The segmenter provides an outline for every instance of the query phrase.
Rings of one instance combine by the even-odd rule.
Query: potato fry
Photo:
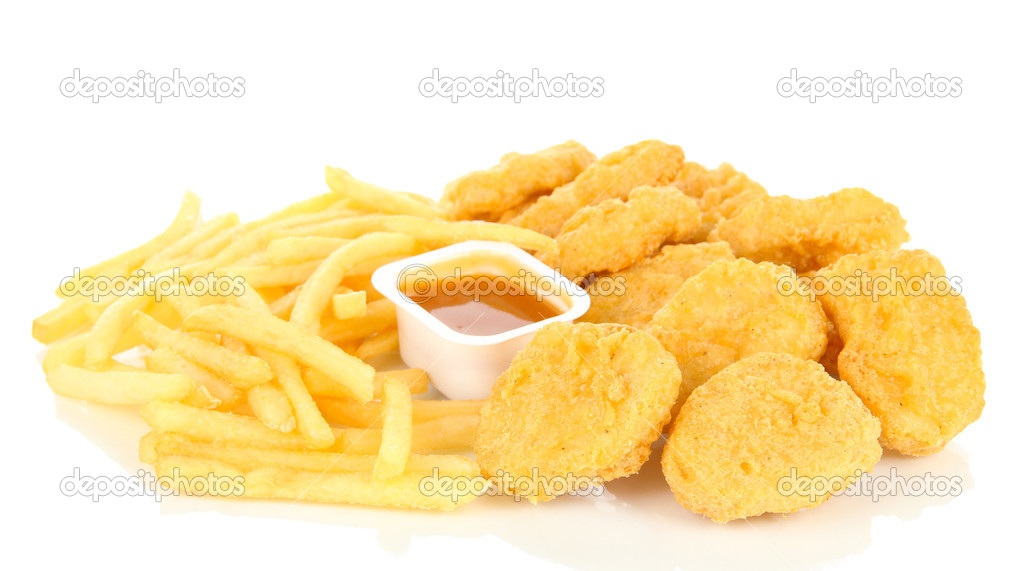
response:
[[[158,458],[156,450],[156,446],[166,437],[170,435],[154,431],[150,431],[141,437],[139,441],[138,454],[139,461],[145,464],[154,465]]]
[[[397,379],[389,378],[384,381],[382,398],[383,414],[383,424],[381,432],[381,444],[373,471],[374,477],[378,479],[390,479],[404,473],[411,452],[413,428],[411,396],[406,385]]]
[[[378,372],[374,375],[373,384],[373,398],[381,398],[383,380],[389,377],[396,377],[406,384],[413,395],[425,393],[428,389],[429,378],[425,371],[418,369],[403,369],[399,370]],[[316,370],[307,368],[302,371],[304,381],[310,393],[314,395],[339,398],[352,398],[352,394],[344,384],[333,380]]]
[[[326,182],[333,192],[352,201],[361,208],[367,210],[395,214],[401,214],[433,219],[444,218],[435,204],[423,202],[404,194],[382,188],[372,184],[355,179],[351,174],[342,169],[334,167],[326,167]]]
[[[292,204],[265,217],[245,224],[243,229],[250,231],[287,219],[292,218],[299,215],[316,213],[321,212],[340,201],[341,197],[337,194],[333,192],[326,192]]]
[[[95,318],[91,318],[87,309],[91,304],[90,298],[83,295],[79,295],[64,300],[55,308],[36,318],[32,325],[32,337],[41,343],[48,344],[56,342],[81,329],[95,322]]]
[[[380,402],[358,403],[349,399],[318,397],[316,402],[323,415],[329,422],[355,428],[368,428],[377,426],[385,410]],[[412,400],[412,419],[415,424],[450,416],[477,415],[486,400]]]
[[[217,403],[213,408],[233,409],[238,404],[242,396],[241,391],[208,370],[188,360],[165,346],[160,346],[144,358],[147,369],[161,373],[172,373],[186,375],[205,388]]]
[[[359,359],[365,361],[383,354],[389,353],[399,350],[399,344],[398,331],[395,327],[376,334],[362,342],[355,351],[355,356]]]
[[[133,371],[97,371],[64,365],[60,365],[45,378],[55,394],[105,404],[143,404],[153,401],[178,401],[187,397],[193,391],[194,381],[184,375],[152,373],[137,369]]]
[[[324,419],[302,380],[301,370],[294,361],[290,358],[263,348],[256,348],[257,355],[268,362],[293,409],[298,429],[305,439],[308,447],[315,449],[330,447],[334,442],[334,436],[330,427]]]
[[[314,334],[318,333],[322,314],[330,302],[333,291],[337,288],[347,271],[360,262],[369,258],[385,255],[399,255],[413,253],[418,246],[414,239],[403,234],[387,233],[370,233],[358,238],[335,251],[320,264],[310,278],[304,283],[292,309],[290,321],[307,331]]]
[[[269,262],[275,264],[296,263],[323,259],[342,246],[350,242],[350,240],[329,237],[313,236],[299,236],[275,239],[269,242],[266,248],[266,255]]]
[[[190,314],[202,307],[202,304],[197,296],[186,287],[182,285],[178,287],[170,295],[166,295],[162,297],[159,303],[166,303],[182,320]]]
[[[149,296],[143,295],[141,288],[134,288],[132,292],[118,299],[106,308],[94,325],[85,346],[85,366],[89,368],[97,368],[111,358],[117,344],[125,332],[129,330],[134,320],[135,311],[145,311],[153,301]]]
[[[268,381],[274,377],[268,364],[258,358],[233,352],[220,346],[213,342],[193,337],[183,332],[169,329],[144,313],[136,312],[134,325],[136,329],[150,347],[165,346],[184,357],[210,370],[240,388],[248,388],[257,384]],[[192,314],[186,322],[206,310],[222,308],[228,306],[209,306]]]
[[[198,196],[187,190],[184,195],[179,209],[173,221],[162,233],[149,241],[133,249],[81,270],[78,274],[79,278],[103,276],[109,278],[126,276],[132,271],[142,265],[145,260],[172,244],[192,230],[199,217],[199,210],[201,202]],[[64,287],[59,287],[56,294],[65,297]]]
[[[325,340],[308,333],[292,323],[280,319],[260,310],[223,305],[205,306],[189,316],[183,324],[184,329],[191,331],[207,331],[236,337],[250,344],[264,347],[289,356],[305,366],[317,369],[328,376],[339,380],[345,384],[360,401],[369,401],[372,396],[372,385],[373,369]]]
[[[379,299],[367,303],[366,316],[344,320],[327,319],[323,325],[321,336],[334,344],[342,344],[347,342],[359,340],[379,332],[396,326],[396,309],[393,303],[385,299]]]
[[[43,370],[47,375],[51,373],[60,365],[69,365],[77,367],[82,367],[84,363],[85,353],[85,346],[88,340],[88,333],[84,333],[79,335],[49,346],[42,360],[42,366]]]
[[[265,426],[282,433],[291,433],[296,427],[296,422],[291,405],[285,393],[276,382],[271,381],[252,387],[246,391],[247,402],[255,415]]]
[[[335,293],[331,299],[331,306],[334,317],[340,320],[356,318],[365,316],[367,312],[365,291],[345,293]]]
[[[295,301],[300,293],[301,286],[297,286],[287,293],[268,304],[268,308],[271,314],[284,320],[288,320]]]
[[[217,216],[196,227],[176,241],[147,259],[141,266],[161,271],[175,265],[177,260],[184,258],[198,246],[207,242],[225,230],[237,227],[241,223],[236,213],[230,213]]]
[[[191,482],[213,476],[219,478],[233,478],[240,483],[237,490],[243,497],[300,500],[335,503],[347,503],[388,507],[428,509],[448,511],[475,499],[486,491],[488,485],[480,476],[452,475],[479,479],[479,485],[468,485],[465,495],[434,493],[426,494],[420,489],[424,478],[432,477],[417,473],[409,473],[387,481],[375,480],[371,474],[359,472],[331,472],[327,473],[274,467],[263,467],[248,471],[240,471],[229,465],[209,460],[178,456],[160,456],[156,466],[157,477],[175,478],[175,484],[185,487]],[[453,476],[448,474],[439,474],[440,478]]]
[[[447,450],[467,449],[472,448],[479,423],[479,415],[460,415],[439,418],[417,424],[413,433],[411,449],[413,453],[429,453]],[[382,431],[377,428],[349,428],[336,431],[337,441],[332,449],[355,454],[373,454],[379,450],[382,440]]]
[[[321,263],[321,260],[313,260],[304,262],[291,264],[269,265],[233,266],[225,268],[221,272],[243,277],[247,286],[258,288],[278,286],[293,286],[305,283],[314,273]]]

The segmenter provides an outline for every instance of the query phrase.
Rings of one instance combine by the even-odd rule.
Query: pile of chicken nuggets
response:
[[[883,451],[916,456],[936,453],[982,413],[985,386],[979,336],[959,290],[951,286],[941,262],[927,251],[900,249],[910,237],[898,208],[861,188],[848,188],[809,200],[774,195],[727,163],[711,169],[687,160],[680,147],[649,139],[598,158],[574,140],[531,154],[509,153],[494,167],[463,176],[448,185],[439,206],[453,219],[498,221],[547,234],[557,244],[536,256],[590,291],[592,305],[578,324],[555,323],[540,330],[500,377],[482,411],[475,449],[483,476],[512,475],[498,479],[505,491],[538,502],[576,491],[570,486],[519,485],[524,480],[605,481],[637,473],[661,435],[667,436],[660,464],[678,503],[719,523],[767,513],[786,513],[816,506],[875,466]],[[786,493],[777,485],[790,474],[845,483],[820,496]]]

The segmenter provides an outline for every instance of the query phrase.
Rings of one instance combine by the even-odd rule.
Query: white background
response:
[[[357,564],[471,567],[828,568],[958,566],[1012,556],[1016,540],[1019,379],[1011,360],[1018,355],[1019,89],[1017,7],[981,3],[856,3],[828,9],[822,4],[681,5],[512,3],[497,9],[470,3],[352,8],[162,4],[149,10],[131,2],[105,7],[82,3],[3,9],[0,22],[2,120],[4,401],[2,407],[5,559],[91,567],[238,565],[245,568],[346,567]],[[923,460],[886,456],[877,470],[962,477],[966,490],[957,498],[836,498],[817,510],[716,526],[674,504],[655,463],[636,477],[610,484],[603,499],[562,499],[536,508],[490,497],[448,515],[327,506],[189,499],[105,498],[99,501],[61,495],[57,484],[77,466],[83,474],[117,476],[136,471],[135,442],[145,429],[132,412],[53,398],[36,361],[42,347],[28,337],[31,319],[56,304],[52,289],[71,271],[142,242],[166,225],[186,187],[203,196],[206,217],[233,210],[247,220],[324,190],[323,167],[330,163],[383,186],[437,196],[446,182],[469,170],[490,166],[504,152],[536,150],[575,137],[599,155],[648,137],[681,144],[691,159],[712,165],[727,159],[774,193],[806,197],[860,185],[900,206],[916,246],[935,252],[961,281],[983,341],[988,388],[985,414],[941,453]],[[794,67],[805,76],[848,76],[856,71],[961,77],[963,92],[959,98],[827,99],[816,102],[778,96],[775,84]],[[489,76],[495,73],[600,76],[606,93],[591,99],[468,99],[455,103],[418,94],[417,83],[436,67],[445,76]],[[149,100],[65,98],[57,85],[77,67],[91,77],[171,74],[244,76],[246,91],[242,98]]]

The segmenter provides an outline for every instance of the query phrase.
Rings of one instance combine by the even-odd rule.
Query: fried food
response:
[[[556,188],[570,182],[595,161],[597,157],[577,141],[570,140],[564,143],[530,154],[508,153],[502,157],[497,165],[488,169],[467,174],[448,184],[439,203],[440,208],[453,220],[473,220],[498,221],[505,212],[514,209],[537,195],[547,194]]]
[[[708,169],[696,163],[686,163],[680,175],[672,184],[686,194],[698,200],[702,215],[702,225],[687,241],[692,243],[704,241],[709,233],[722,221],[735,216],[747,205],[759,199],[767,197],[768,193],[763,187],[743,173],[736,171],[732,165],[723,163],[715,169]]]
[[[846,256],[816,275],[833,283],[820,299],[837,328],[844,345],[836,361],[841,380],[847,381],[883,425],[881,444],[886,448],[916,456],[936,453],[981,414],[984,404],[985,382],[981,359],[980,334],[974,326],[964,299],[953,287],[940,260],[923,250],[898,250]]]
[[[653,140],[647,140],[608,154],[589,167],[570,182],[555,189],[550,195],[539,198],[536,203],[520,215],[510,220],[510,224],[537,231],[552,237],[558,235],[563,224],[582,207],[613,198],[625,198],[633,188],[644,185],[657,186],[668,184],[676,178],[684,163],[684,153],[680,147]]]
[[[647,325],[655,312],[665,305],[678,290],[685,280],[701,271],[712,262],[720,260],[732,261],[736,259],[725,242],[705,243],[666,245],[654,256],[647,258],[620,272],[598,277],[587,288],[591,303],[590,310],[579,320],[594,323],[619,323],[641,328]]]
[[[761,353],[726,367],[693,392],[672,426],[662,459],[662,469],[678,503],[719,523],[769,513],[787,513],[819,505],[874,467],[883,453],[878,442],[880,424],[846,383],[831,378],[819,364],[785,354]]]
[[[611,199],[581,209],[566,222],[556,239],[560,272],[571,279],[600,272],[621,270],[650,255],[666,242],[678,242],[690,236],[700,225],[700,213],[695,201],[672,187],[657,188],[642,186],[630,191],[626,201]]]
[[[647,333],[620,325],[552,323],[540,330],[497,381],[483,409],[474,449],[483,475],[494,479],[503,492],[523,496],[535,503],[572,491],[576,480],[605,481],[634,474],[649,456],[651,443],[657,439],[668,418],[682,379],[674,358]]]
[[[785,296],[778,288],[779,280],[790,275],[790,269],[768,263],[756,264],[744,259],[733,261],[717,261],[687,280],[665,306],[654,315],[647,329],[677,358],[684,379],[678,403],[683,403],[693,389],[728,365],[759,352],[785,353],[804,359],[817,360],[826,348],[827,319],[820,304],[797,291]]]
[[[878,249],[896,249],[909,239],[905,219],[901,216],[897,207],[860,188],[847,188],[829,195],[808,199],[797,199],[786,196],[764,198],[747,205],[733,217],[721,222],[706,238],[711,241],[723,240],[728,242],[737,256],[757,261],[765,261],[792,266],[800,273],[812,271],[835,262],[843,255],[869,252]]]

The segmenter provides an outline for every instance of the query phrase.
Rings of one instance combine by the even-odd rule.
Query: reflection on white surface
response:
[[[176,497],[163,498],[159,509],[167,516],[213,511],[236,517],[281,518],[337,526],[340,534],[346,529],[375,530],[379,549],[399,555],[407,552],[412,544],[424,539],[441,540],[452,548],[465,541],[503,541],[534,557],[565,566],[592,569],[645,568],[783,569],[819,567],[865,550],[870,544],[873,519],[892,516],[904,520],[917,519],[925,509],[955,501],[954,497],[890,495],[875,500],[867,496],[834,498],[818,508],[788,515],[767,515],[719,526],[676,503],[659,469],[659,446],[638,475],[607,483],[605,495],[597,497],[565,497],[536,506],[507,497],[484,497],[460,509],[447,513],[277,501]],[[132,474],[144,467],[137,459],[137,441],[148,429],[133,407],[107,407],[56,397],[56,418],[76,429]],[[873,473],[886,475],[894,466],[904,478],[928,474],[961,478],[962,494],[974,487],[965,452],[953,443],[937,455],[917,459],[887,453]]]

